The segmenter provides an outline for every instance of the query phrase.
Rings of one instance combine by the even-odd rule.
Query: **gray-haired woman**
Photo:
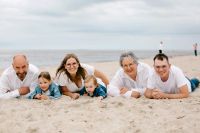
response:
[[[108,94],[112,96],[118,96],[131,97],[138,98],[142,95],[143,95],[147,85],[148,78],[151,73],[151,69],[150,66],[144,63],[139,62],[137,57],[135,56],[133,52],[124,52],[126,53],[122,53],[120,57],[120,64],[121,68],[118,70],[108,86]]]

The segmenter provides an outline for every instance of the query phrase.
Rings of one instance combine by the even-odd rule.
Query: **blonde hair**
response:
[[[85,77],[84,83],[87,83],[91,81],[92,80],[94,84],[94,85],[98,86],[97,79],[96,80],[95,76],[91,75],[89,75]]]

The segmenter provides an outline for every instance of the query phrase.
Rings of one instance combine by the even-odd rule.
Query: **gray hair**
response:
[[[137,64],[138,64],[138,59],[133,52],[129,51],[127,52],[125,52],[121,54],[120,59],[120,66],[123,66],[122,63],[124,59],[124,58],[129,57],[131,57],[132,58],[134,63]]]

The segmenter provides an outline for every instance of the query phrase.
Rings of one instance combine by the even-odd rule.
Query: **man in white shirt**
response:
[[[108,94],[111,96],[121,96],[129,98],[130,97],[139,98],[144,92],[147,86],[147,84],[148,78],[151,72],[151,67],[146,64],[139,62],[138,61],[137,57],[131,52],[124,52],[126,53],[122,53],[120,57],[120,64],[122,68],[121,68],[118,70],[108,86]]]
[[[185,77],[181,69],[177,67],[170,64],[169,65],[168,57],[164,54],[157,54],[154,58],[154,71],[152,75],[149,78],[146,91],[145,92],[145,96],[148,98],[159,99],[163,99],[167,98],[172,99],[186,98],[189,96],[189,92],[190,92],[196,88],[197,88],[199,84],[199,80],[197,79],[192,79],[190,80]]]
[[[27,94],[34,89],[37,83],[38,73],[39,75],[39,69],[35,66],[31,64],[29,64],[27,59],[25,55],[18,54],[20,55],[16,55],[13,57],[13,61],[12,66],[11,66],[5,70],[4,71],[1,76],[0,81],[0,99],[6,99],[18,97],[22,95],[26,95]]]

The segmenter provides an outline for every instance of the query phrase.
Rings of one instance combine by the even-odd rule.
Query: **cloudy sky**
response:
[[[172,49],[179,50],[192,49],[192,44],[196,42],[200,44],[200,0],[0,0],[0,49],[80,49],[158,49],[159,42],[163,41],[166,49]]]

